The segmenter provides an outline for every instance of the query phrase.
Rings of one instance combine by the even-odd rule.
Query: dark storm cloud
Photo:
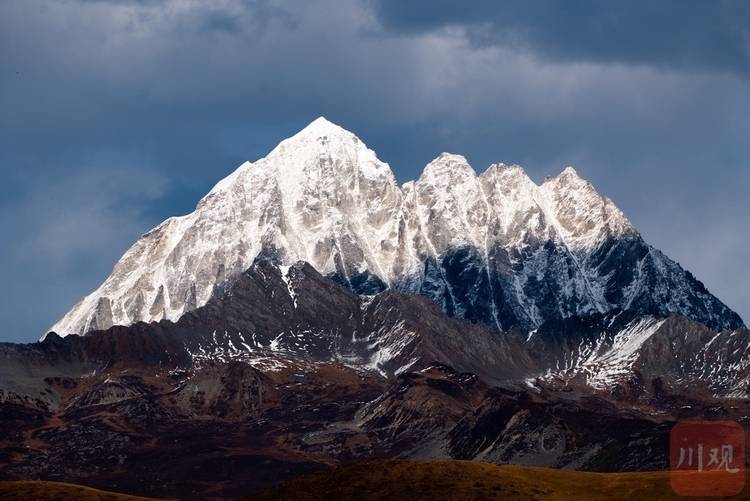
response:
[[[6,285],[0,298],[0,316],[9,327],[0,340],[33,340],[103,279],[134,238],[168,216],[187,213],[211,186],[245,160],[255,160],[320,114],[356,132],[405,181],[418,176],[425,164],[444,150],[465,154],[478,171],[497,161],[522,163],[536,181],[572,163],[625,211],[650,241],[693,271],[717,295],[749,318],[750,272],[744,264],[750,260],[745,218],[748,213],[750,89],[741,71],[707,71],[710,52],[725,43],[713,36],[698,37],[680,65],[648,63],[626,64],[626,58],[582,56],[574,46],[543,54],[531,44],[476,38],[481,23],[461,12],[450,27],[433,15],[423,26],[396,20],[391,7],[360,2],[162,0],[158,2],[8,0],[0,4],[0,225],[0,275]],[[563,28],[548,27],[548,38],[557,39]]]
[[[371,5],[383,25],[394,32],[417,33],[452,27],[464,28],[467,36],[476,45],[497,45],[530,51],[542,57],[557,60],[578,60],[677,67],[690,70],[697,68],[728,71],[746,75],[750,74],[750,2],[743,0],[669,0],[653,1],[647,0],[612,2],[597,0],[542,0],[538,1],[516,0],[501,1],[481,0],[467,4],[450,0],[419,0],[407,2],[396,0],[371,0]]]
[[[162,4],[167,0],[71,0],[75,2],[97,4],[126,5],[145,5],[149,3],[156,4]]]

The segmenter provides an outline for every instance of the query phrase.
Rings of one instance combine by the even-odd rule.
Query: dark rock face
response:
[[[363,428],[378,435],[397,450],[406,450],[416,457],[436,457],[446,450],[451,458],[552,467],[564,467],[598,471],[659,470],[668,468],[668,435],[671,425],[636,413],[622,412],[608,400],[597,396],[582,394],[567,398],[545,392],[537,393],[488,387],[473,374],[459,373],[446,366],[436,366],[429,370],[401,375],[382,396],[360,409],[358,416]],[[618,458],[611,455],[614,448],[618,449]]]
[[[353,273],[348,278],[340,273],[333,274],[328,277],[337,283],[348,288],[357,294],[366,295],[372,295],[377,294],[385,290],[387,286],[380,278],[366,271],[361,273]]]
[[[496,247],[488,249],[486,259],[481,250],[466,246],[450,249],[438,260],[426,258],[422,275],[407,277],[395,284],[397,289],[407,292],[417,292],[433,299],[448,315],[497,326],[502,330],[513,328],[533,329],[545,323],[572,317],[615,311],[630,311],[643,315],[681,315],[718,330],[742,329],[745,325],[739,316],[706,290],[704,285],[660,252],[646,244],[638,235],[627,238],[607,239],[589,253],[580,252],[575,255],[550,241],[532,243],[527,247]]]

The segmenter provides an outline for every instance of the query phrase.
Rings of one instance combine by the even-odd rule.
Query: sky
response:
[[[321,115],[352,131],[389,163],[401,183],[416,178],[430,160],[443,151],[464,154],[479,173],[493,162],[520,163],[537,183],[571,165],[621,208],[647,240],[695,274],[716,295],[750,322],[750,201],[750,2],[686,0],[603,2],[598,0],[473,2],[377,0],[270,1],[262,0],[1,0],[0,5],[0,307],[0,341],[27,342],[36,340],[60,317],[108,276],[115,262],[137,237],[169,216],[190,213],[201,196],[244,161],[261,158],[279,142]]]

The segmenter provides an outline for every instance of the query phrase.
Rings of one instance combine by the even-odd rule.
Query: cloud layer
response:
[[[509,0],[502,2],[483,0],[472,2],[472,8],[450,0],[417,0],[406,3],[398,0],[373,0],[371,4],[382,25],[393,33],[419,34],[447,28],[455,28],[476,46],[502,46],[534,54],[541,58],[554,61],[585,61],[597,63],[614,63],[683,69],[689,72],[700,70],[727,72],[750,76],[750,4],[741,0],[720,0],[713,2],[698,0],[676,0],[621,2],[603,2],[596,0],[542,0],[531,2],[523,0]]]
[[[571,163],[624,210],[649,240],[692,271],[747,320],[750,316],[750,254],[746,218],[750,208],[746,194],[750,181],[750,85],[748,77],[748,10],[744,2],[679,2],[681,9],[654,8],[650,2],[564,2],[572,7],[562,12],[558,3],[477,3],[475,9],[453,9],[449,3],[366,1],[358,2],[135,0],[9,0],[0,4],[0,160],[3,245],[0,266],[5,283],[0,312],[8,325],[0,340],[34,340],[77,300],[97,285],[136,236],[170,215],[186,213],[212,185],[246,159],[256,159],[320,114],[359,134],[392,167],[402,182],[418,176],[425,164],[443,150],[465,154],[478,171],[497,161],[522,163],[537,181]]]

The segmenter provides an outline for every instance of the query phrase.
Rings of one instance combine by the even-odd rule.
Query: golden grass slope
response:
[[[375,461],[329,470],[325,470],[291,480],[274,489],[251,498],[258,501],[279,500],[295,501],[376,500],[400,501],[405,500],[536,500],[584,500],[591,501],[646,500],[653,501],[685,499],[677,496],[671,491],[669,472],[629,473],[593,473],[518,466],[504,466],[468,461]],[[750,490],[746,487],[739,499],[750,499]]]
[[[78,485],[55,482],[37,481],[1,481],[0,486],[0,501],[48,501],[69,500],[92,501],[142,501],[148,499],[103,491]]]
[[[711,500],[728,498],[677,497],[671,490],[669,472],[627,473],[593,473],[530,467],[497,465],[468,461],[418,461],[394,460],[390,461],[372,461],[344,467],[320,471],[285,482],[278,487],[247,499],[262,501],[280,500],[291,501],[386,500],[390,501],[495,500],[511,501],[522,500],[585,500],[589,501],[608,500],[614,501],[635,500],[661,501],[668,500]],[[62,501],[66,500],[99,501],[133,501],[146,499],[65,483],[35,481],[0,482],[0,501]],[[734,499],[750,499],[750,488],[746,485],[745,490]]]

